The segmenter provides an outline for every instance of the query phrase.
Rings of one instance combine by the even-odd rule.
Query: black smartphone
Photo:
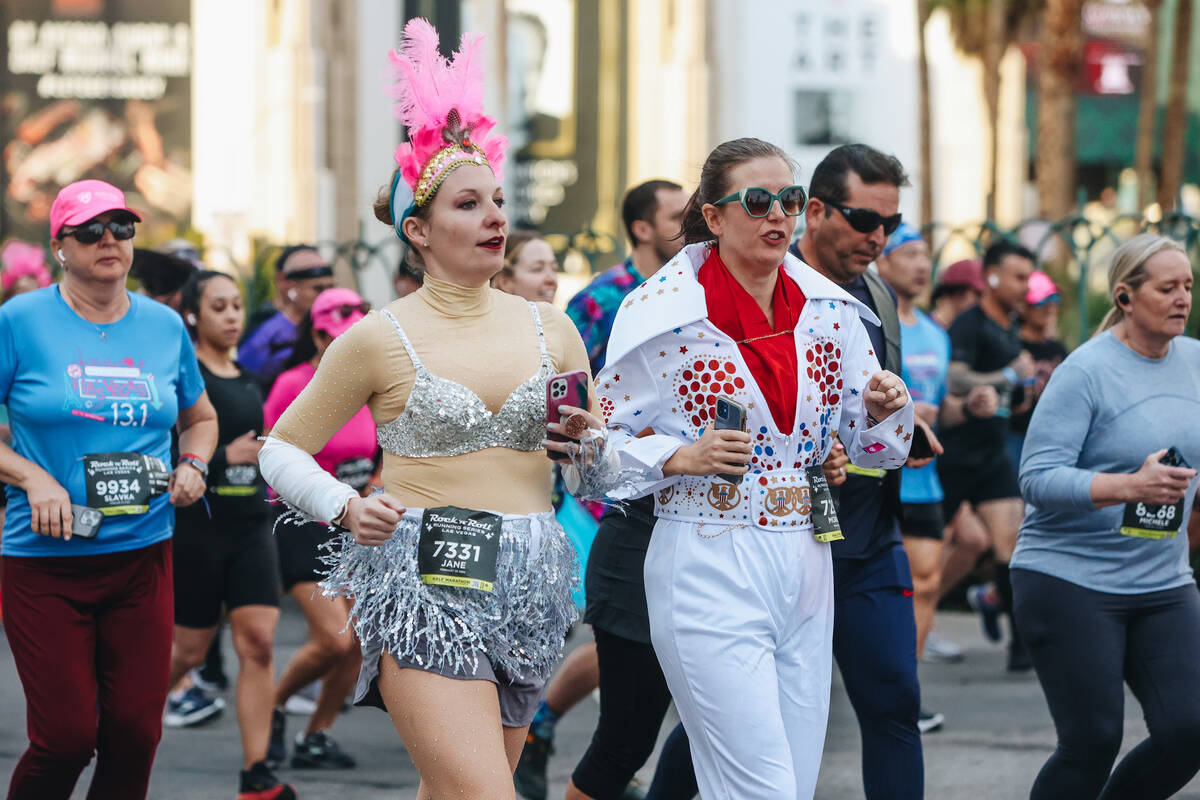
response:
[[[720,395],[716,400],[714,429],[721,430],[736,430],[741,431],[745,429],[747,415],[747,411],[745,407],[733,400]],[[744,475],[724,474],[716,474],[722,479],[735,484],[741,483]]]
[[[76,504],[72,504],[73,519],[72,524],[72,537],[77,536],[81,538],[95,538],[104,518],[101,512],[90,507]]]
[[[1168,466],[1177,467],[1190,468],[1190,466],[1175,447],[1171,446],[1160,460],[1160,463]]]
[[[935,454],[929,441],[924,428],[920,426],[914,426],[914,431],[909,453],[909,458],[919,459],[932,458]]]

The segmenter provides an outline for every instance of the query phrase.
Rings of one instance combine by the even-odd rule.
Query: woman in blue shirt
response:
[[[1076,798],[1167,798],[1185,785],[1200,768],[1200,686],[1194,676],[1200,660],[1200,597],[1188,563],[1187,537],[1179,535],[1193,503],[1197,473],[1185,463],[1200,464],[1200,342],[1182,336],[1191,307],[1192,269],[1183,248],[1167,238],[1142,233],[1115,250],[1108,280],[1115,303],[1097,335],[1069,356],[1053,374],[1033,414],[1022,454],[1020,484],[1028,510],[1011,564],[1015,621],[1026,643],[1057,727],[1058,747],[1039,773],[1030,795],[1034,800]],[[1124,682],[1141,702],[1150,735],[1112,769],[1123,734]]]
[[[217,439],[217,422],[181,319],[171,309],[125,290],[137,217],[116,187],[90,179],[64,187],[51,207],[51,247],[63,270],[62,283],[19,296],[0,308],[0,401],[9,407],[13,445],[0,445],[0,479],[8,484],[8,510],[1,543],[4,626],[25,692],[30,744],[12,774],[9,798],[66,799],[94,751],[98,757],[89,797],[144,797],[160,732],[172,636],[172,536],[174,508],[194,503],[204,491],[207,465]],[[181,458],[170,471],[171,427],[178,427]]]

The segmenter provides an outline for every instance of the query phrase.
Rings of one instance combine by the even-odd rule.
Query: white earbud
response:
[[[294,302],[296,299],[297,293],[295,289],[289,289],[287,295],[289,300]]]
[[[988,276],[988,284],[993,288],[998,287],[999,283],[999,278],[995,274]]]
[[[57,252],[60,262],[65,263],[65,256],[62,249],[60,247]]]
[[[195,315],[189,312],[186,316],[186,319],[189,325],[196,326],[197,322]]]

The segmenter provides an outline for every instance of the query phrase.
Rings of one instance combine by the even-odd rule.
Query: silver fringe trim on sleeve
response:
[[[636,497],[636,486],[646,480],[640,469],[622,468],[620,458],[606,431],[589,428],[576,447],[572,449],[570,457],[572,470],[564,471],[568,489],[577,499],[602,503],[606,505],[621,507],[625,504],[606,495],[619,491]],[[571,471],[575,472],[573,476],[567,475]]]
[[[347,531],[323,545],[327,553],[320,558],[330,568],[321,584],[325,596],[344,596],[352,600],[351,620],[364,648],[382,646],[382,651],[429,669],[471,676],[482,658],[509,675],[546,681],[560,657],[566,631],[578,615],[570,594],[576,581],[574,548],[551,512],[503,520],[495,589],[489,593],[478,590],[423,584],[418,573],[417,554],[421,525],[419,519],[405,515],[386,544],[374,548],[357,544]],[[378,672],[378,655],[371,664],[364,659],[357,700]]]

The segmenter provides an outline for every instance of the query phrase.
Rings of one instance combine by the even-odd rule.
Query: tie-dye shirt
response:
[[[594,278],[592,282],[569,301],[566,312],[579,331],[586,348],[593,376],[604,366],[608,341],[615,316],[624,298],[645,280],[640,274],[629,257],[624,262],[609,269]]]

